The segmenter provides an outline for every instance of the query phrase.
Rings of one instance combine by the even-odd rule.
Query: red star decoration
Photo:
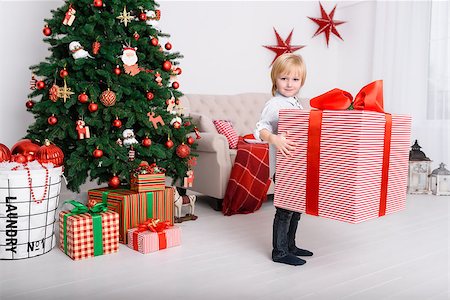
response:
[[[307,17],[316,23],[319,27],[315,33],[313,37],[314,37],[324,32],[326,37],[327,46],[328,48],[329,43],[330,33],[334,34],[342,40],[343,40],[336,29],[336,26],[340,25],[347,22],[343,21],[333,20],[334,15],[337,4],[330,13],[331,14],[327,14],[323,8],[323,7],[319,1],[322,16],[321,18],[317,18]]]
[[[292,28],[291,32],[285,41],[283,41],[283,40],[278,33],[274,27],[274,30],[277,40],[278,45],[266,46],[262,46],[276,53],[276,55],[271,64],[272,65],[275,60],[281,55],[285,53],[292,53],[306,46],[304,45],[290,45],[293,31],[293,29]]]

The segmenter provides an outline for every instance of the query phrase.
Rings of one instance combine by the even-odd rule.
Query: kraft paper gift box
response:
[[[119,242],[127,244],[127,230],[136,227],[150,218],[154,218],[163,221],[169,221],[172,226],[174,222],[174,188],[170,187],[165,187],[164,191],[157,191],[144,193],[140,193],[125,189],[119,189],[101,188],[88,191],[88,201],[100,202],[104,200],[107,201],[108,209],[112,210],[118,213],[120,217]]]
[[[157,224],[152,226],[151,221],[153,220],[150,220],[145,223],[135,228],[128,230],[128,247],[137,251],[141,253],[146,254],[157,251],[181,245],[181,231],[180,227],[176,226],[171,226],[167,223],[162,222],[165,226],[159,229]]]
[[[344,91],[336,89],[311,100],[311,105],[320,109],[311,111],[293,110],[279,110],[279,133],[288,131],[288,138],[297,143],[296,149],[289,158],[277,153],[276,178],[274,205],[285,209],[352,223],[357,223],[405,209],[411,124],[410,116],[387,114],[383,112],[382,81],[376,81],[363,88],[352,103],[351,95]],[[345,110],[351,103],[355,110]]]
[[[155,162],[149,166],[147,162],[143,161],[130,175],[131,182],[130,183],[130,189],[134,191],[140,192],[161,191],[165,189],[165,169],[156,166]]]
[[[59,216],[60,226],[60,249],[74,260],[78,260],[95,256],[113,253],[118,251],[119,235],[119,215],[115,212],[107,210],[106,204],[102,203],[97,203],[91,210],[81,203],[74,201],[68,201],[76,207],[71,211],[61,211]],[[101,209],[95,209],[101,207]]]

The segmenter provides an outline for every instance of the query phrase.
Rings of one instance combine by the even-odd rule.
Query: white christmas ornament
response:
[[[172,125],[176,122],[179,122],[177,123],[181,124],[182,120],[181,118],[177,116],[178,117],[173,118],[170,122],[171,126]]]
[[[136,53],[137,49],[137,47],[123,46],[123,52],[121,56],[121,59],[124,64],[124,65],[131,66],[135,65],[137,63],[138,59],[138,57]]]
[[[132,145],[132,144],[136,144],[140,143],[135,139],[135,137],[133,129],[125,129],[122,134],[124,139],[123,142],[124,145],[128,147]]]
[[[72,41],[69,45],[69,49],[74,59],[85,58],[90,57],[88,58],[93,58],[81,45],[78,41]]]

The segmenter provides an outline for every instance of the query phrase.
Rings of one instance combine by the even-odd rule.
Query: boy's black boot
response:
[[[303,249],[296,247],[295,239],[296,237],[296,233],[298,225],[301,215],[301,214],[302,213],[294,212],[291,218],[289,226],[288,237],[288,249],[290,254],[297,256],[312,256],[313,254],[311,251]]]

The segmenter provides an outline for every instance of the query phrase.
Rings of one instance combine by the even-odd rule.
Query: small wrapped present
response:
[[[134,191],[140,192],[144,192],[159,191],[164,190],[165,186],[165,169],[158,167],[154,163],[150,165],[144,160],[131,174],[131,185],[130,189]]]
[[[113,253],[118,251],[119,235],[119,216],[116,212],[108,211],[106,203],[98,203],[90,208],[74,200],[65,202],[72,204],[75,208],[70,211],[60,211],[60,249],[74,260],[82,259],[105,254]]]
[[[170,226],[169,222],[166,221],[162,222],[156,219],[150,219],[135,228],[128,230],[128,247],[145,254],[172,247],[179,246],[181,243],[181,229],[177,226]]]

